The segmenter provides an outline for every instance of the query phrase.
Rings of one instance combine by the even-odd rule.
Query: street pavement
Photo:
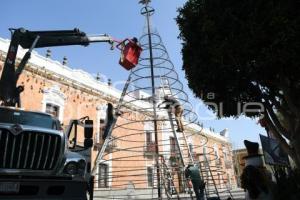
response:
[[[120,190],[104,188],[99,188],[94,191],[94,199],[97,200],[108,200],[110,199],[119,200],[123,199],[128,200],[144,200],[157,199],[157,189],[133,189],[135,190],[129,189],[131,190],[126,189]],[[245,195],[244,191],[240,188],[238,188],[230,191],[231,194],[234,200],[243,200],[245,199]],[[221,192],[220,195],[221,200],[226,200],[230,196],[229,192]],[[180,194],[180,200],[189,200],[191,199],[190,195],[186,194]],[[169,199],[163,193],[163,199]],[[172,199],[177,199],[176,194],[175,196],[174,194]],[[196,200],[195,198],[192,199]]]

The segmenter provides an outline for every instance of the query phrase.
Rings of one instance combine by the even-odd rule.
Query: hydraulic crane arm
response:
[[[3,69],[0,81],[0,103],[6,106],[13,106],[17,105],[20,106],[19,94],[24,90],[21,86],[17,87],[17,83],[19,76],[22,72],[25,66],[30,58],[33,48],[47,47],[56,46],[79,45],[87,46],[91,43],[100,42],[108,42],[113,46],[114,39],[106,34],[90,36],[83,32],[78,29],[70,30],[46,31],[29,31],[22,28],[18,29],[10,29],[12,33],[11,41]],[[24,56],[19,65],[17,69],[15,65],[16,57],[19,45],[25,49],[29,49]]]
[[[13,38],[15,34],[18,40],[19,38],[19,44],[24,48],[30,48],[32,44],[38,35],[40,37],[37,42],[35,46],[35,48],[43,47],[58,46],[77,45],[81,45],[86,46],[93,42],[104,42],[113,43],[113,39],[109,36],[105,34],[90,36],[87,35],[83,32],[78,29],[71,30],[49,31],[31,31],[25,30],[21,28],[22,29],[15,29],[13,34]]]

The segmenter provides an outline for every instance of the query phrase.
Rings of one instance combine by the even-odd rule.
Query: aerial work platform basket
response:
[[[135,67],[138,63],[139,58],[142,51],[142,49],[139,45],[136,38],[130,39],[127,38],[118,44],[116,47],[121,50],[121,56],[119,62],[119,64],[125,68],[127,70],[129,70]]]

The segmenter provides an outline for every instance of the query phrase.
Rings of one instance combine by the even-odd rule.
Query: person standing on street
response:
[[[204,200],[204,196],[205,182],[201,179],[200,172],[198,167],[191,164],[189,164],[186,169],[185,172],[185,176],[188,181],[191,180],[196,197],[197,200]]]

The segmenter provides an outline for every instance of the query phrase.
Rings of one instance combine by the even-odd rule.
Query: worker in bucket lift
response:
[[[164,97],[164,101],[158,105],[159,108],[162,104],[166,104],[167,105],[163,108],[170,110],[168,111],[170,112],[174,111],[176,123],[177,123],[178,129],[175,131],[179,132],[183,132],[184,130],[182,120],[183,108],[179,101],[174,97],[172,96],[167,95],[165,96]]]
[[[138,43],[138,39],[135,37],[134,36],[131,40],[135,43],[137,44]]]
[[[195,193],[196,197],[197,200],[204,200],[204,196],[205,182],[201,179],[200,172],[199,168],[198,167],[193,165],[194,164],[189,164],[185,170],[185,176],[188,182],[191,181],[192,183],[193,189]]]

